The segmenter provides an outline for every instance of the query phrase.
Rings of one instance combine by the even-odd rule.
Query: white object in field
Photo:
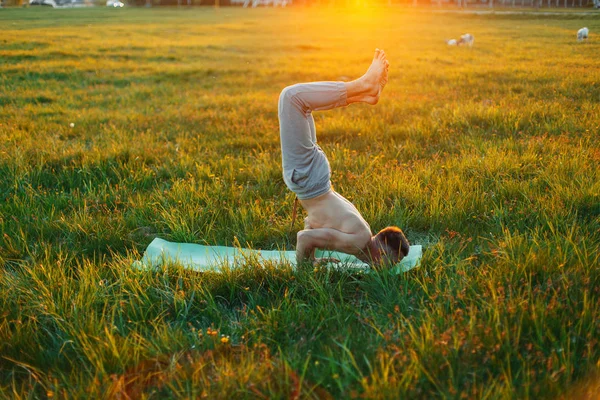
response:
[[[58,5],[55,0],[30,0],[29,5],[32,6],[38,5],[43,6],[50,6],[57,9]]]
[[[124,7],[125,4],[122,2],[118,0],[108,0],[106,4],[108,7],[120,8]]]
[[[589,31],[587,27],[582,27],[584,28],[579,29],[577,33],[577,40],[580,41],[581,41],[588,38]]]
[[[69,125],[72,129],[75,125],[74,123],[70,123]]]
[[[235,268],[247,260],[255,260],[261,262],[267,261],[288,264],[292,266],[296,266],[296,251],[262,250],[244,249],[240,248],[220,246],[208,246],[196,244],[170,242],[156,237],[147,247],[141,262],[134,263],[135,267],[148,268],[156,267],[168,263],[176,263],[186,268],[198,271],[208,271],[219,272],[220,267]],[[332,262],[327,264],[329,268],[368,272],[370,268],[367,264],[350,255],[338,252],[317,250],[316,257],[332,257],[338,259],[339,263]],[[404,259],[394,267],[394,272],[399,273],[407,271],[418,266],[422,255],[422,245],[413,245]]]
[[[458,42],[458,45],[466,45],[470,47],[472,47],[474,43],[474,36],[471,34],[467,33],[462,35],[461,36]]]
[[[457,40],[455,39],[448,39],[450,40],[446,40],[447,45],[452,46],[456,46],[457,44]]]
[[[78,8],[83,7],[92,6],[92,4],[85,0],[29,0],[29,6],[49,6],[55,8]]]

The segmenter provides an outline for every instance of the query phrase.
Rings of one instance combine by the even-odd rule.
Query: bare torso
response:
[[[353,204],[335,191],[332,190],[327,193],[318,197],[307,200],[300,200],[303,207],[309,215],[305,218],[305,229],[331,228],[344,233],[353,234],[363,234],[370,237],[371,233],[370,227]]]

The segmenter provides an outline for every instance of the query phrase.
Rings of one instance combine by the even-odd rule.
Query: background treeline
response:
[[[157,6],[266,6],[298,5],[321,6],[357,6],[380,5],[398,5],[429,6],[436,7],[445,6],[467,8],[471,7],[484,8],[522,7],[545,8],[600,8],[600,0],[121,0],[128,6],[144,6],[148,7]],[[106,0],[55,0],[57,4],[65,6],[71,5],[78,6],[106,6]],[[0,0],[1,6],[25,6],[29,5],[29,0]]]
[[[144,6],[148,7],[155,6],[226,6],[234,5],[228,0],[120,0],[127,6]],[[65,7],[106,6],[107,0],[54,0],[58,5]],[[0,4],[4,7],[25,7],[29,6],[29,0],[0,0]]]

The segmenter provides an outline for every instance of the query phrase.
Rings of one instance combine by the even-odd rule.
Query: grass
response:
[[[600,364],[600,138],[600,40],[600,21],[592,16],[484,15],[436,14],[400,8],[314,9],[146,9],[0,10],[0,269],[0,398],[355,398],[552,398],[593,391]],[[393,223],[403,228],[411,242],[426,247],[421,267],[399,276],[382,271],[366,275],[258,264],[251,260],[241,269],[200,275],[172,264],[153,272],[130,267],[154,237],[201,243],[292,249],[301,218],[290,228],[293,197],[282,182],[276,104],[282,87],[300,81],[357,78],[368,66],[374,47],[385,48],[391,63],[390,81],[378,106],[359,105],[315,115],[319,139],[332,164],[334,187],[355,204],[375,231]],[[469,31],[477,38],[473,48],[448,48],[443,40]],[[589,43],[576,43],[575,32],[584,25],[591,29]]]

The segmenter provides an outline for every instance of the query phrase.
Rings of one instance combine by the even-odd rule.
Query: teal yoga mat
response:
[[[244,263],[248,260],[268,261],[287,264],[292,266],[296,266],[296,256],[295,251],[263,250],[248,249],[220,246],[208,246],[196,244],[170,242],[156,237],[146,248],[140,267],[156,267],[168,263],[175,263],[196,271],[218,271],[223,267],[234,268]],[[340,263],[327,263],[328,268],[369,271],[369,266],[351,255],[330,251],[316,251],[316,257],[332,257],[338,259]],[[422,255],[422,245],[414,245],[410,246],[409,255],[394,267],[396,273],[407,271],[418,266]]]

